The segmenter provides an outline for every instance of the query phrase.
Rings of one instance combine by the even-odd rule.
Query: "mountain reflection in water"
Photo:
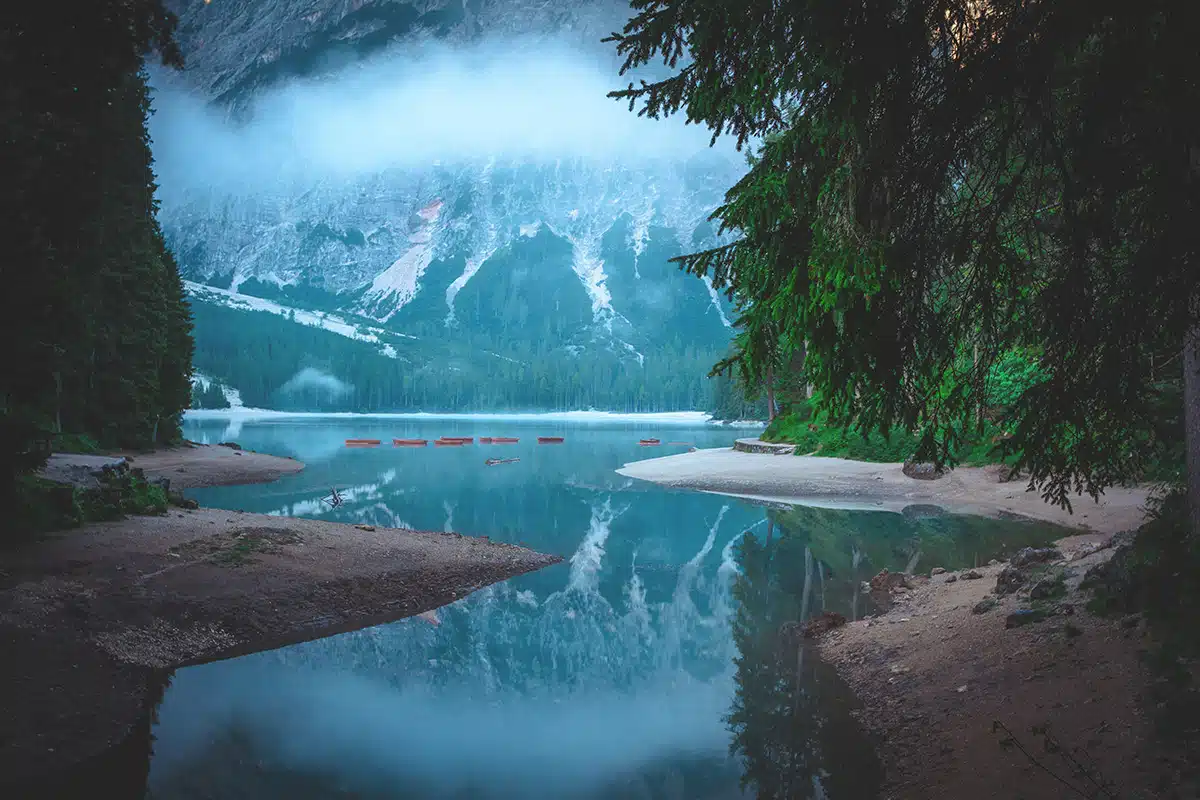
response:
[[[638,439],[661,431],[631,426],[557,426],[567,443],[541,449],[530,438],[542,430],[520,430],[521,443],[506,450],[522,460],[502,470],[487,468],[481,448],[320,450],[319,442],[361,436],[493,435],[495,422],[248,422],[238,435],[241,445],[258,451],[307,455],[307,469],[267,487],[230,487],[197,493],[205,505],[484,535],[567,556],[565,563],[484,589],[437,611],[438,625],[416,618],[265,653],[177,671],[160,709],[149,784],[152,798],[289,798],[578,799],[873,798],[879,777],[871,749],[851,715],[852,697],[798,634],[804,620],[827,609],[858,618],[875,610],[859,585],[878,571],[966,566],[1054,535],[1046,526],[939,515],[931,508],[908,514],[816,509],[783,510],[701,493],[671,491],[619,477],[612,470],[645,454]],[[698,427],[669,433],[704,447],[727,446],[739,433]],[[340,486],[345,503],[335,510],[319,504],[331,484]],[[222,431],[193,425],[189,437],[219,436]]]

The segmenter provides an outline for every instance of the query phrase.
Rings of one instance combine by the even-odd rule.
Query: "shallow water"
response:
[[[184,434],[197,441],[235,440],[246,448],[300,458],[308,468],[270,485],[196,490],[202,505],[486,536],[565,556],[565,563],[485,589],[435,613],[345,635],[176,672],[159,709],[148,787],[155,798],[230,797],[596,798],[872,797],[878,776],[869,748],[848,714],[852,701],[836,676],[801,646],[792,623],[829,607],[855,617],[871,612],[858,584],[882,568],[961,567],[1054,535],[1047,526],[936,515],[928,506],[908,514],[814,510],[783,511],[712,495],[669,491],[618,476],[613,470],[630,460],[686,450],[684,445],[642,448],[637,439],[652,436],[702,447],[727,446],[746,432],[716,427],[519,421],[296,419],[235,423],[190,419]],[[452,448],[345,448],[345,438],[434,438],[441,436],[520,436],[517,445]],[[321,501],[335,486],[346,502],[335,510]],[[485,467],[486,457],[519,457],[518,463]],[[537,435],[564,435],[562,445],[537,445]]]

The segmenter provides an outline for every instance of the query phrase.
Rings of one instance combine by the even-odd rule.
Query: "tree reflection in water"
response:
[[[802,622],[823,609],[825,569],[802,541],[785,535],[764,543],[749,532],[740,541],[739,561],[742,572],[734,587],[736,610],[733,631],[738,651],[735,698],[727,721],[733,734],[732,750],[744,759],[743,787],[755,790],[757,798],[785,800],[820,798],[840,800],[875,797],[881,772],[869,743],[850,713],[853,700],[848,688],[830,667],[822,662],[802,633]]]

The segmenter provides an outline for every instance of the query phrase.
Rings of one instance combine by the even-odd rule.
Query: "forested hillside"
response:
[[[180,61],[172,40],[174,20],[156,0],[106,1],[73,5],[69,14],[55,4],[6,3],[0,13],[0,68],[6,77],[1,101],[0,202],[7,232],[6,255],[0,263],[5,288],[0,313],[8,354],[0,378],[0,479],[7,492],[14,474],[39,464],[56,436],[82,435],[108,446],[147,446],[177,439],[182,411],[189,402],[192,347],[190,317],[179,274],[156,220],[155,183],[146,124],[150,108],[142,58],[154,49],[167,64]]]
[[[197,370],[209,383],[196,385],[195,406],[203,409],[228,405],[216,384],[236,388],[244,406],[303,411],[422,411],[435,412],[563,410],[595,408],[627,412],[711,408],[713,386],[706,374],[713,353],[685,344],[681,335],[662,346],[663,357],[641,363],[615,353],[574,355],[551,337],[531,343],[523,339],[499,341],[483,332],[459,342],[392,339],[395,357],[384,354],[377,343],[360,341],[313,326],[300,325],[274,314],[233,309],[206,302],[195,302]]]

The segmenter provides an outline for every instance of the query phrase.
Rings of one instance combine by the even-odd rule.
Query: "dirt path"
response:
[[[953,512],[989,516],[1020,516],[1103,533],[1114,533],[1134,529],[1143,521],[1147,488],[1111,488],[1098,503],[1086,496],[1073,499],[1074,513],[1046,504],[1037,493],[1029,492],[1022,481],[1001,483],[997,468],[959,468],[934,481],[916,480],[904,475],[901,464],[880,464],[830,458],[737,452],[731,449],[711,449],[629,463],[617,473],[667,486],[792,503],[854,509],[899,511],[912,504],[933,504]]]
[[[1088,553],[1107,537],[1085,534],[1060,541],[1067,577],[1067,592],[1044,621],[1006,629],[1006,616],[1018,608],[1033,607],[1024,593],[1006,595],[992,610],[975,614],[972,608],[995,590],[1003,564],[981,568],[978,580],[947,574],[917,580],[914,590],[897,595],[898,604],[885,614],[838,629],[819,640],[821,654],[851,686],[865,706],[856,714],[877,740],[886,775],[885,799],[955,797],[1039,800],[1079,797],[1046,770],[1100,798],[1185,798],[1196,788],[1177,787],[1171,765],[1155,743],[1143,700],[1152,679],[1138,659],[1148,635],[1141,620],[1116,621],[1091,617],[1077,585],[1088,567],[1110,556],[1111,549]],[[1093,776],[1111,782],[1113,794],[1094,794],[1097,786],[1075,772],[1066,757],[1047,751],[1041,727]],[[1036,762],[1007,740],[1009,730]]]
[[[183,665],[230,657],[345,632],[430,611],[487,585],[561,561],[561,557],[453,533],[428,533],[206,509],[171,509],[165,516],[140,516],[51,535],[34,544],[0,553],[0,785],[0,797],[88,795],[97,784],[108,786],[113,763],[132,758],[133,768],[119,767],[120,780],[130,780],[129,797],[137,793],[149,760],[149,713],[160,698],[172,670]],[[303,467],[297,462],[217,447],[194,447],[134,456],[133,466],[143,468],[148,477],[169,476],[176,487],[269,480]]]

